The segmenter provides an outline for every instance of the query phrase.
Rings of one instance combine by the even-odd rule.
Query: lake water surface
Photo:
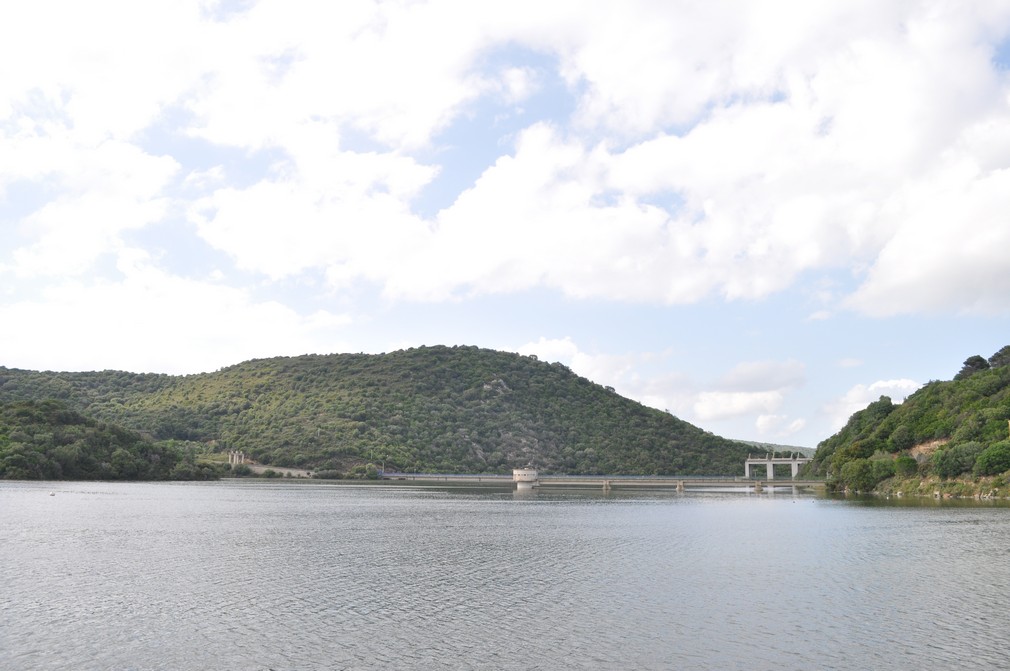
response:
[[[1010,508],[1003,506],[901,505],[764,494],[533,493],[398,486],[224,481],[206,484],[0,483],[0,669],[937,669],[1010,667]]]

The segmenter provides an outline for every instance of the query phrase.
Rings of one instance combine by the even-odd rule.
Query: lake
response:
[[[943,669],[1010,666],[1010,508],[1003,506],[845,500],[776,494],[574,493],[301,482],[225,481],[214,483],[0,483],[0,668],[5,669],[801,669]]]

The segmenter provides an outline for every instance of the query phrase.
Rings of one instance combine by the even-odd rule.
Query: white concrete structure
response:
[[[516,484],[517,488],[522,489],[527,489],[538,486],[538,472],[531,464],[524,467],[513,469],[513,480]]]
[[[232,466],[246,463],[246,458],[244,452],[236,451],[231,451],[228,453],[229,459],[229,465],[233,465]]]
[[[745,463],[745,478],[751,478],[751,467],[754,466],[764,465],[766,469],[766,479],[770,480],[774,479],[774,466],[778,464],[789,464],[791,467],[791,476],[794,480],[798,474],[800,466],[811,461],[811,457],[804,457],[794,453],[788,457],[775,457],[770,453],[763,457],[755,458],[749,455]]]

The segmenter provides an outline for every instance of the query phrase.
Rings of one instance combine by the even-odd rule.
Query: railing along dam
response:
[[[629,489],[670,489],[680,492],[691,490],[759,491],[788,488],[807,489],[825,487],[825,482],[820,480],[756,479],[736,477],[673,476],[540,476],[537,483],[540,488]],[[441,474],[384,473],[383,480],[394,481],[467,486],[511,487],[514,483],[512,477],[507,475],[463,475]]]

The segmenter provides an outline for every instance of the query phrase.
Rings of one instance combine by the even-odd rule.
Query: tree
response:
[[[976,461],[976,457],[986,448],[980,443],[971,441],[945,449],[937,450],[933,455],[932,460],[935,473],[943,478],[957,477],[958,475],[972,471]]]
[[[891,433],[890,440],[893,451],[899,451],[906,450],[912,447],[914,443],[914,436],[910,428],[906,424],[901,424]]]
[[[960,372],[954,376],[954,380],[959,380],[966,379],[974,374],[990,368],[990,364],[988,360],[979,355],[974,355],[966,359]]]
[[[840,480],[846,488],[861,492],[869,492],[874,488],[878,481],[875,476],[873,470],[873,466],[868,458],[859,458],[846,462],[842,467],[840,473]]]
[[[111,461],[116,477],[124,479],[135,479],[139,477],[142,464],[127,450],[121,447],[115,450],[111,456]]]
[[[994,444],[988,447],[977,456],[973,472],[977,475],[996,475],[1010,470],[1010,441],[1004,441]]]
[[[991,368],[997,368],[1006,366],[1010,366],[1010,345],[1008,345],[1003,347],[988,359],[988,363]]]
[[[895,463],[891,458],[884,458],[877,458],[871,459],[871,471],[874,481],[874,486],[879,482],[895,475]]]
[[[903,455],[896,458],[894,463],[896,475],[903,477],[909,477],[915,475],[917,472],[918,465],[916,461],[913,457],[907,455]]]

